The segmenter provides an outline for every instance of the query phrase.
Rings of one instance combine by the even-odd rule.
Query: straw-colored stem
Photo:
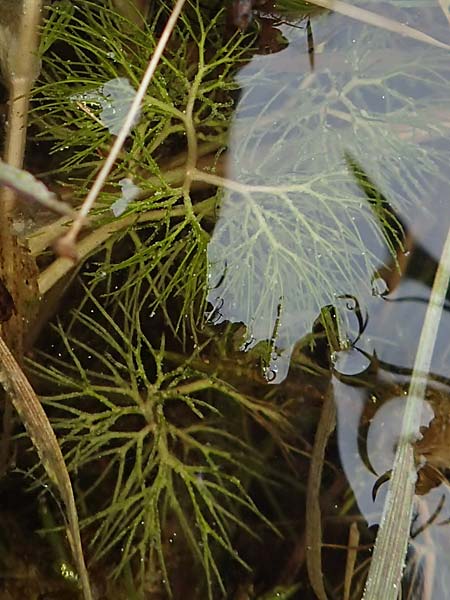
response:
[[[435,277],[422,329],[405,407],[405,411],[387,496],[364,594],[364,600],[396,600],[398,596],[404,567],[409,536],[415,490],[416,474],[413,447],[414,440],[420,437],[421,406],[425,396],[426,387],[435,343],[446,295],[450,280],[450,230],[449,230]]]
[[[13,13],[12,19],[20,19],[14,37],[8,47],[4,49],[5,63],[3,67],[9,90],[9,105],[3,158],[6,163],[18,168],[22,168],[25,149],[30,91],[39,70],[39,61],[37,57],[39,26],[42,9],[42,0],[24,0],[20,3],[20,13]],[[18,254],[19,250],[12,226],[16,199],[15,193],[11,189],[4,187],[0,189],[0,275],[3,283],[13,297],[17,308],[21,306],[21,299],[17,297],[19,288],[17,284],[23,276],[20,270],[22,264]],[[1,327],[4,340],[17,359],[21,360],[23,338],[24,316],[17,309],[15,314]],[[5,471],[9,458],[9,451],[12,428],[12,406],[6,399],[3,415],[3,433],[0,445],[0,472]]]

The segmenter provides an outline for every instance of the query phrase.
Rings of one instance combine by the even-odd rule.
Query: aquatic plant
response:
[[[173,519],[179,532],[178,546],[186,545],[204,570],[205,584],[199,583],[199,593],[213,597],[217,588],[225,594],[223,576],[217,564],[217,553],[227,552],[243,567],[246,562],[237,555],[231,541],[240,527],[252,535],[246,521],[250,512],[272,528],[246,490],[254,479],[267,479],[269,474],[239,428],[250,419],[276,436],[288,425],[280,411],[235,390],[226,381],[191,367],[187,356],[180,367],[169,369],[164,339],[150,341],[141,330],[141,316],[152,314],[160,307],[173,334],[187,329],[197,337],[196,322],[201,320],[205,293],[206,242],[205,215],[212,216],[216,200],[215,190],[198,204],[184,190],[184,162],[196,164],[205,153],[211,154],[221,148],[236,85],[231,76],[254,36],[233,36],[223,44],[223,12],[215,12],[207,27],[198,4],[192,3],[190,11],[180,20],[162,64],[140,111],[145,127],[137,123],[128,146],[110,178],[119,185],[133,172],[133,186],[139,185],[138,197],[125,205],[125,219],[141,214],[150,222],[146,228],[128,233],[131,246],[120,237],[91,280],[68,331],[60,330],[67,356],[66,361],[55,360],[53,354],[43,355],[31,371],[62,388],[61,393],[42,396],[59,434],[69,472],[79,476],[94,469],[100,458],[106,466],[103,474],[87,489],[79,490],[79,502],[85,507],[83,524],[88,532],[99,522],[91,543],[93,559],[100,560],[120,546],[123,550],[113,573],[121,576],[124,568],[134,568],[140,589],[155,585],[171,591],[172,574],[167,566],[166,530]],[[33,117],[39,140],[50,141],[59,163],[52,173],[82,194],[103,157],[96,152],[110,142],[108,127],[115,129],[116,93],[122,100],[130,84],[121,76],[125,72],[136,86],[145,64],[135,56],[155,43],[154,29],[166,10],[158,9],[152,26],[141,30],[108,8],[88,1],[76,4],[58,3],[52,8],[43,36],[44,82],[36,88],[36,107]],[[103,194],[95,211],[94,228],[111,219],[117,197],[115,191]],[[173,146],[178,152],[173,168],[162,168]],[[124,261],[116,262],[116,246],[122,246],[128,255]],[[105,488],[109,491],[104,506],[95,497]],[[89,341],[79,340],[72,331],[83,330]],[[96,318],[86,312],[87,298],[95,309]],[[61,81],[61,74],[70,64],[71,76]],[[100,371],[94,384],[92,360]],[[63,52],[53,49],[56,42],[64,42]],[[80,355],[89,355],[91,363],[84,365]],[[92,48],[101,60],[93,62]],[[105,342],[110,346],[104,360]]]
[[[371,292],[371,277],[387,257],[401,248],[401,228],[394,217],[427,192],[425,174],[442,178],[444,157],[437,151],[417,146],[414,132],[422,131],[432,105],[440,108],[447,94],[445,54],[423,44],[418,74],[416,56],[406,56],[401,68],[380,63],[387,43],[395,43],[401,53],[404,43],[357,24],[347,34],[356,38],[346,69],[322,73],[320,63],[312,77],[299,64],[297,78],[284,66],[297,59],[289,49],[269,62],[253,61],[233,79],[228,76],[249,45],[234,37],[205,62],[201,57],[198,71],[187,68],[187,37],[177,48],[178,71],[174,77],[170,51],[141,110],[146,122],[137,128],[112,177],[112,183],[126,176],[135,163],[140,165],[133,181],[143,189],[138,201],[129,204],[127,213],[175,207],[184,199],[187,232],[178,222],[174,239],[186,246],[189,258],[184,287],[186,292],[205,269],[204,252],[209,226],[197,227],[199,219],[191,214],[191,199],[182,190],[182,174],[178,169],[162,171],[160,165],[172,140],[187,134],[185,163],[195,165],[200,155],[228,146],[226,178],[195,167],[190,176],[191,181],[222,188],[220,215],[208,248],[210,299],[215,320],[246,323],[248,348],[270,339],[278,362],[267,365],[283,379],[294,346],[309,330],[320,309],[327,304],[340,304],[339,297],[354,294],[363,297]],[[78,35],[79,24],[74,16],[74,44],[80,60],[69,59],[72,77],[63,87],[57,76],[67,66],[58,55],[48,58],[47,76],[53,79],[39,90],[47,99],[37,113],[45,120],[45,136],[52,136],[55,150],[75,148],[59,167],[73,171],[87,167],[92,174],[98,161],[92,155],[110,139],[106,126],[97,120],[101,106],[88,95],[104,80],[126,71],[134,82],[140,78],[129,70],[144,66],[117,49],[99,29],[99,19],[86,24],[89,35],[100,41],[102,62],[86,68],[85,39]],[[368,146],[379,148],[378,153],[371,153],[365,168],[390,203],[369,202],[356,186],[344,156],[360,156]],[[52,20],[48,44],[66,34],[67,14],[62,9]],[[222,96],[238,86],[244,91],[229,131],[232,101]],[[214,18],[198,43],[200,52],[214,44]],[[159,264],[159,245],[144,248],[150,265]],[[136,46],[149,47],[145,31],[136,32]],[[173,292],[166,279],[159,292],[162,301]],[[196,105],[189,123],[182,111],[184,105]],[[216,201],[213,193],[210,204],[201,208],[210,214]],[[89,173],[77,188],[84,193]],[[273,80],[270,69],[278,69],[278,81]],[[101,206],[104,215],[108,194],[104,194]],[[93,69],[105,68],[100,78]],[[218,169],[212,157],[209,169]],[[188,307],[192,297],[183,293]],[[354,70],[365,75],[355,79]],[[194,223],[194,239],[189,231]],[[400,88],[411,91],[407,97]],[[184,163],[181,155],[176,167]]]
[[[326,306],[335,317],[327,331],[331,350],[346,350],[353,339],[347,304],[351,296],[362,306],[373,294],[373,279],[384,262],[398,269],[397,254],[403,252],[404,215],[430,193],[430,179],[448,184],[448,152],[425,142],[443,133],[440,115],[449,95],[448,59],[442,43],[390,22],[390,33],[359,23],[344,27],[346,40],[335,38],[335,24],[320,21],[332,67],[317,55],[313,74],[306,52],[299,56],[295,28],[282,30],[291,46],[268,60],[250,59],[257,45],[258,22],[244,33],[228,31],[222,3],[191,0],[181,14],[131,130],[75,248],[80,260],[97,251],[73,289],[76,298],[61,311],[50,349],[44,342],[30,365],[73,478],[89,557],[123,581],[135,577],[135,591],[172,594],[178,561],[187,555],[196,575],[197,597],[226,595],[236,584],[226,571],[231,559],[244,571],[252,562],[236,553],[240,534],[251,537],[256,522],[267,537],[286,516],[274,498],[274,482],[293,485],[284,469],[293,453],[283,393],[262,391],[257,362],[260,357],[268,379],[279,382],[286,377],[295,345],[311,346],[313,324]],[[74,208],[86,196],[122,124],[170,10],[164,3],[151,4],[147,21],[126,18],[113,2],[59,1],[50,6],[41,39],[42,73],[34,91],[32,115],[33,139],[50,150],[45,176],[60,184]],[[46,261],[43,252],[67,227],[67,217],[41,229],[29,242],[33,253]],[[40,292],[49,292],[74,266],[62,257],[44,267],[39,277]],[[278,11],[293,20],[305,3],[279,2]],[[326,370],[297,354],[298,362],[322,373]],[[265,512],[253,495],[255,487],[271,509]],[[321,447],[311,464],[323,463],[326,439]],[[279,449],[288,460],[280,469]],[[392,37],[392,30],[416,40]],[[279,473],[269,466],[276,455]],[[394,51],[400,59],[395,64],[388,59]],[[318,507],[318,479],[313,496]],[[286,598],[296,590],[286,585]],[[210,324],[222,326],[218,336]],[[259,445],[270,448],[264,457]]]
[[[172,574],[167,564],[178,547],[187,545],[203,568],[208,596],[214,597],[216,586],[225,594],[223,577],[217,564],[217,551],[224,551],[244,567],[246,562],[235,553],[232,542],[236,528],[254,535],[246,522],[249,512],[269,524],[246,491],[249,481],[263,477],[264,471],[260,456],[245,440],[245,432],[241,430],[247,415],[261,426],[283,426],[283,418],[275,408],[237,392],[223,381],[186,365],[170,369],[166,357],[164,336],[154,347],[142,330],[140,314],[147,314],[147,293],[138,301],[136,291],[129,289],[110,316],[110,302],[100,303],[90,290],[86,289],[82,309],[75,312],[68,333],[58,326],[63,345],[55,343],[62,358],[55,359],[54,353],[40,353],[31,370],[49,384],[49,395],[42,395],[42,401],[53,416],[52,423],[58,435],[69,471],[81,477],[78,487],[78,498],[85,517],[82,523],[91,537],[92,557],[97,561],[116,548],[120,548],[120,559],[113,570],[115,576],[133,564],[142,589],[164,584],[170,594]],[[172,553],[165,549],[168,541],[174,546]],[[167,531],[167,521],[172,522],[173,534]],[[78,338],[76,331],[83,331],[83,338]]]

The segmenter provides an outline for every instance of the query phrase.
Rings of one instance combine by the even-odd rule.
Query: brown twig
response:
[[[4,61],[2,68],[9,93],[9,105],[4,152],[4,161],[13,167],[22,168],[26,139],[29,98],[31,88],[39,71],[39,61],[36,53],[38,44],[39,26],[42,8],[42,0],[24,0],[17,3],[20,13],[15,6],[13,12],[4,26],[2,57]],[[3,284],[13,298],[16,309],[15,313],[9,320],[2,324],[2,336],[17,359],[21,361],[25,325],[28,321],[27,308],[37,288],[37,269],[33,260],[26,255],[26,250],[19,244],[13,229],[13,214],[16,203],[16,193],[12,190],[3,186],[0,192],[0,274]],[[12,431],[12,408],[8,399],[4,402],[3,425],[3,433],[0,446],[0,472],[5,471],[9,458],[10,439]],[[3,7],[6,16],[7,7]]]
[[[320,492],[325,452],[328,440],[336,425],[336,411],[331,383],[325,395],[320,421],[317,429],[308,477],[306,512],[306,560],[309,579],[316,595],[321,600],[327,600],[323,578],[321,555],[322,533],[322,522],[320,502]]]

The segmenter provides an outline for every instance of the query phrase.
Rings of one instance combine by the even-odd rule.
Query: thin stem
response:
[[[211,185],[219,187],[223,187],[242,194],[255,193],[277,193],[302,191],[306,191],[310,186],[310,184],[306,185],[299,184],[272,186],[245,184],[226,178],[217,175],[194,169],[192,176],[193,181],[202,181]]]
[[[92,252],[99,249],[110,237],[119,231],[138,223],[160,221],[166,218],[168,213],[168,209],[160,209],[149,211],[138,216],[133,214],[113,222],[104,225],[98,228],[76,245],[76,250],[80,260],[83,259]],[[39,290],[42,295],[48,292],[51,288],[74,268],[74,262],[68,258],[60,257],[54,261],[51,265],[40,274],[39,279]],[[195,212],[206,212],[213,209],[215,205],[215,200],[213,197],[195,205]],[[176,217],[186,216],[186,210],[185,206],[179,206],[174,208],[170,209],[170,217]]]
[[[8,67],[9,89],[10,94],[7,132],[5,146],[4,161],[17,168],[22,168],[26,138],[30,90],[39,72],[39,61],[37,55],[38,38],[42,9],[42,0],[22,0],[20,15],[11,18],[21,19],[17,36],[12,42],[11,48],[8,53],[7,63]]]
[[[32,256],[35,257],[51,246],[58,238],[64,234],[71,223],[72,219],[67,217],[62,217],[51,223],[50,227],[48,224],[33,232],[27,240],[29,249]],[[170,164],[162,171],[164,182],[172,187],[177,187],[183,184],[186,174],[186,166],[187,154],[184,150],[174,158],[170,160]],[[215,151],[224,144],[224,140],[219,140],[212,142],[205,142],[198,147],[198,159],[197,167],[201,167],[205,169],[210,169],[214,164],[216,172],[223,171],[223,158],[218,160]],[[161,183],[161,178],[158,176],[151,176],[146,178],[146,183],[149,188],[153,186],[157,189]],[[191,184],[191,190],[202,190],[212,186],[208,182],[196,179],[193,186]],[[136,198],[137,201],[144,200],[152,196],[150,192],[147,191]]]
[[[388,600],[396,600],[399,593],[401,578],[405,562],[410,529],[414,497],[416,476],[416,468],[414,459],[413,444],[420,436],[421,404],[424,400],[429,371],[437,334],[450,278],[450,230],[449,230],[435,277],[422,329],[410,384],[400,436],[387,496],[364,594],[364,600],[377,600],[381,598]]]
[[[198,72],[189,93],[189,96],[186,108],[186,115],[184,121],[186,129],[186,134],[188,146],[186,165],[186,174],[183,186],[183,197],[188,215],[192,223],[197,230],[199,229],[198,223],[195,217],[192,204],[190,192],[191,185],[195,174],[198,155],[198,148],[197,137],[193,117],[193,113],[198,91],[203,75],[203,68],[200,62]],[[203,54],[200,49],[199,56],[199,60],[203,59]]]

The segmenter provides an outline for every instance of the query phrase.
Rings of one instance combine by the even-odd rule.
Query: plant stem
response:
[[[450,280],[450,230],[449,230],[435,277],[422,329],[407,398],[401,431],[388,491],[364,595],[364,600],[396,600],[399,593],[402,574],[405,563],[407,547],[410,531],[416,480],[416,467],[414,459],[413,443],[420,437],[421,405],[424,399],[433,351],[447,291]]]
[[[62,217],[48,225],[44,226],[38,230],[33,232],[28,239],[28,246],[32,256],[36,257],[53,244],[58,238],[64,234],[73,219],[66,217]],[[182,152],[170,162],[170,164],[166,169],[162,171],[165,183],[173,187],[182,186],[185,179],[186,173],[186,152]],[[214,166],[215,170],[219,172],[224,168],[221,160],[216,158],[215,151],[222,145],[223,141],[203,143],[198,149],[198,170],[205,169],[210,169]],[[211,186],[212,184],[199,178],[191,184],[191,191],[202,190]],[[160,185],[161,180],[157,175],[146,179],[148,187],[154,186],[156,190]],[[137,197],[135,201],[145,200],[153,194],[147,191]],[[149,214],[154,211],[149,211],[144,214]]]
[[[8,84],[10,95],[4,158],[5,162],[18,168],[22,167],[26,140],[29,100],[31,88],[39,72],[39,61],[37,55],[37,51],[39,35],[39,27],[42,11],[42,0],[22,0],[20,16],[12,16],[12,18],[21,19],[16,40],[13,40],[12,48],[8,53],[7,65],[8,71]]]
[[[12,13],[11,19],[19,19],[18,32],[7,50],[6,74],[9,91],[9,107],[4,154],[4,161],[13,167],[22,168],[25,148],[30,90],[39,71],[39,62],[37,56],[38,37],[42,8],[42,0],[22,0],[19,14]],[[16,202],[16,193],[12,190],[3,186],[0,196],[1,207],[0,214],[0,230],[1,276],[4,284],[14,299],[16,309],[20,309],[21,300],[18,296],[20,291],[17,282],[23,276],[17,240],[13,230],[13,214]],[[20,362],[21,340],[23,336],[23,314],[18,314],[2,326],[3,337]]]
[[[329,384],[325,396],[320,419],[315,436],[314,445],[309,469],[306,505],[306,558],[308,575],[315,594],[319,600],[327,600],[323,577],[322,564],[322,518],[320,502],[320,491],[322,479],[322,473],[325,460],[325,452],[328,441],[336,426],[336,411],[331,384]]]
[[[217,187],[223,187],[242,194],[259,193],[279,193],[296,191],[301,192],[305,192],[311,187],[311,183],[306,184],[269,186],[270,185],[255,185],[242,183],[210,173],[194,169],[192,175],[192,181],[201,181]]]
[[[21,0],[18,13],[12,12],[13,27],[18,20],[17,31],[13,31],[9,47],[5,49],[6,63],[4,67],[9,93],[9,104],[4,155],[4,161],[14,167],[19,168],[23,166],[26,139],[30,90],[39,71],[39,61],[37,55],[39,30],[42,8],[42,0]],[[29,256],[23,261],[23,251],[13,230],[13,215],[16,203],[16,193],[9,188],[3,187],[0,193],[0,274],[3,283],[13,298],[16,310],[14,315],[2,325],[2,337],[18,361],[22,361],[24,330],[24,324],[28,321],[25,312],[27,304],[27,290],[21,283],[27,280],[24,267],[28,267],[31,273],[34,262]],[[3,417],[3,433],[0,445],[0,473],[6,469],[9,458],[12,429],[12,404],[5,398]]]
[[[186,135],[188,144],[188,148],[186,164],[186,175],[183,186],[183,195],[184,201],[188,215],[193,225],[197,230],[199,229],[197,220],[194,214],[190,192],[191,184],[195,177],[198,154],[198,149],[197,136],[194,123],[193,113],[199,87],[201,83],[203,75],[203,53],[200,49],[199,56],[199,60],[198,71],[190,90],[186,110],[186,115],[184,121],[186,129]]]
[[[80,260],[84,259],[92,252],[99,249],[112,235],[135,224],[163,220],[169,213],[171,217],[186,216],[186,209],[183,205],[170,209],[160,209],[146,212],[137,216],[133,214],[118,220],[99,227],[79,242],[76,247],[77,254]],[[51,265],[40,274],[38,283],[40,294],[43,295],[48,292],[51,288],[74,268],[74,264],[71,259],[60,257],[54,261]],[[196,212],[203,212],[214,209],[215,203],[215,199],[211,198],[195,205]]]

